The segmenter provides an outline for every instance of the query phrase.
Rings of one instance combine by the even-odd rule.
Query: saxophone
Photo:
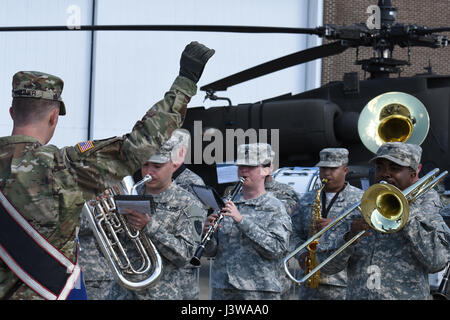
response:
[[[322,209],[320,195],[323,189],[328,181],[327,179],[322,179],[322,183],[321,187],[317,190],[314,203],[311,206],[310,219],[310,223],[309,238],[315,235],[318,231],[316,227],[316,222],[322,218],[321,213]],[[314,240],[305,248],[308,250],[309,254],[305,261],[305,274],[309,274],[318,264],[316,256],[316,249],[319,242],[318,240]],[[309,278],[305,284],[305,286],[315,290],[319,284],[320,274],[320,270],[313,275]]]

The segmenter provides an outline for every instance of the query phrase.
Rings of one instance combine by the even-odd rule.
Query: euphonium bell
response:
[[[418,145],[422,144],[428,133],[430,122],[428,113],[422,102],[413,96],[402,92],[389,92],[378,96],[369,101],[360,114],[358,121],[358,132],[361,140],[366,147],[371,151],[375,153],[382,144],[389,142],[405,142]]]

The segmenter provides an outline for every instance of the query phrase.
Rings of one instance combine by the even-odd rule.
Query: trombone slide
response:
[[[341,215],[288,255],[283,260],[284,269],[289,278],[297,284],[301,284],[308,280],[313,274],[321,269],[326,264],[333,259],[340,253],[362,236],[366,231],[361,231],[327,258],[315,268],[301,279],[296,279],[290,272],[288,268],[288,261],[308,245],[323,235],[327,231],[335,226],[356,209],[360,211],[363,217],[371,227],[380,232],[387,233],[391,233],[399,231],[406,223],[409,216],[409,204],[432,188],[444,178],[448,174],[448,170],[439,174],[440,169],[436,168],[428,173],[409,187],[402,191],[393,186],[383,182],[372,186],[365,192],[361,201],[351,206]],[[371,218],[375,214],[383,217],[383,210],[378,205],[370,207],[365,204],[371,199],[366,199],[376,187],[380,190],[384,188],[389,189],[391,193],[399,202],[399,206],[403,207],[401,218],[396,220],[401,220],[396,229],[391,228],[387,228],[383,225],[374,225]],[[360,207],[363,202],[363,209]],[[367,207],[371,209],[367,212]],[[375,201],[378,197],[374,197]],[[383,188],[379,187],[381,184]]]
[[[323,267],[323,263],[320,264],[299,280],[294,277],[289,270],[288,265],[288,261],[309,245],[312,242],[316,240],[322,236],[326,232],[332,228],[337,225],[353,211],[359,208],[360,202],[359,202],[348,209],[345,213],[338,217],[330,223],[324,228],[318,232],[304,243],[289,254],[285,257],[283,261],[284,269],[289,278],[296,283],[300,285],[300,284],[304,283],[312,276],[321,268]],[[351,239],[352,243],[357,240],[356,236]],[[340,252],[335,252],[333,258]],[[329,261],[332,259],[326,259]],[[361,236],[359,234],[358,238]]]

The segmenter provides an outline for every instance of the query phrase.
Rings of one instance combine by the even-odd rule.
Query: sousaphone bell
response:
[[[430,125],[430,121],[428,113],[422,102],[412,95],[401,92],[389,92],[380,95],[369,101],[360,114],[358,122],[358,132],[361,140],[367,149],[375,153],[382,144],[389,142],[403,142],[412,144],[421,145],[427,136]]]

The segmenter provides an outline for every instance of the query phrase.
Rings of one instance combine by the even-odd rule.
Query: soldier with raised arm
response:
[[[174,130],[182,125],[189,100],[197,91],[196,85],[206,63],[215,51],[193,41],[184,49],[180,62],[180,71],[172,86],[163,99],[150,108],[141,120],[137,121],[131,132],[120,137],[83,142],[74,146],[61,148],[48,144],[53,135],[58,122],[58,117],[66,114],[66,107],[62,100],[63,81],[54,75],[33,71],[19,72],[14,75],[12,85],[13,102],[10,112],[14,124],[11,136],[0,138],[0,188],[2,195],[2,214],[20,214],[31,229],[38,232],[32,235],[49,244],[48,248],[57,248],[52,254],[67,265],[67,270],[62,270],[63,276],[66,271],[72,273],[79,269],[76,263],[77,250],[76,241],[76,231],[84,202],[103,192],[110,185],[133,173],[154,154],[169,137]],[[0,266],[0,299],[48,299],[67,298],[71,289],[64,286],[64,298],[46,289],[46,282],[51,282],[54,275],[47,275],[42,279],[30,279],[27,275],[19,272],[23,266],[15,264],[16,259],[10,259],[11,255],[28,256],[27,252],[12,248],[10,253],[2,252]],[[32,269],[39,264],[23,260]],[[6,243],[8,239],[1,238],[2,244]],[[41,284],[36,284],[37,280],[41,280]],[[15,274],[22,274],[20,278]]]

